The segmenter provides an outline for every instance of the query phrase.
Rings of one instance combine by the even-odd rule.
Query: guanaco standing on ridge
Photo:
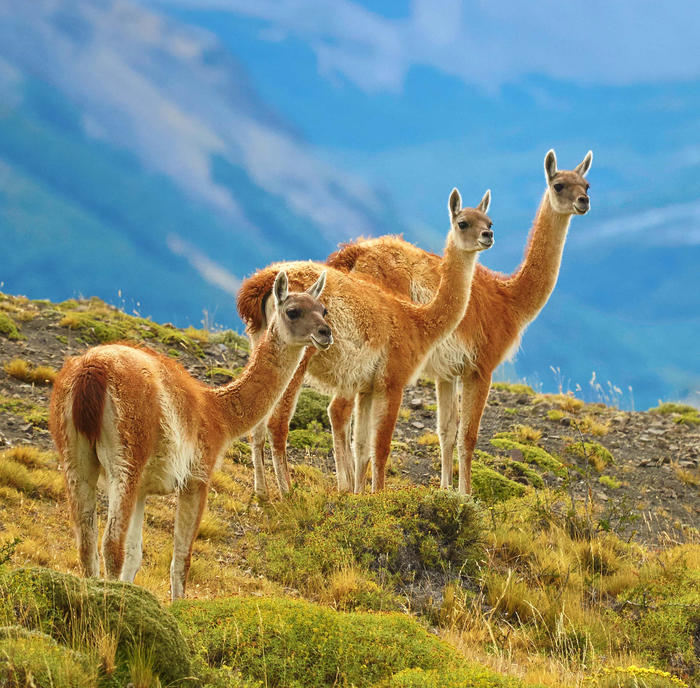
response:
[[[55,381],[50,406],[49,426],[63,465],[81,566],[85,576],[99,576],[96,488],[100,474],[105,476],[109,512],[102,545],[106,576],[132,582],[142,560],[142,527],[146,495],[177,493],[173,554],[170,573],[172,600],[184,596],[192,549],[204,509],[211,476],[230,442],[247,432],[264,418],[288,384],[301,359],[307,345],[326,351],[333,342],[331,331],[323,316],[324,307],[318,300],[325,285],[325,272],[320,270],[315,281],[305,293],[289,293],[286,273],[275,274],[270,320],[241,376],[223,387],[210,387],[192,378],[178,362],[147,348],[123,344],[96,346],[80,356],[68,359]]]
[[[471,298],[464,318],[453,334],[436,347],[424,366],[422,374],[436,380],[438,423],[442,465],[441,487],[452,487],[454,446],[458,433],[459,477],[458,490],[463,493],[471,492],[471,465],[481,419],[490,388],[492,373],[499,364],[517,351],[523,331],[537,316],[546,303],[556,284],[568,229],[572,215],[584,215],[591,209],[586,178],[593,158],[591,150],[573,171],[558,170],[555,152],[551,149],[545,156],[544,165],[547,187],[535,217],[521,264],[511,276],[496,273],[478,263],[473,280]],[[438,287],[441,257],[426,252],[395,236],[387,236],[344,245],[327,259],[328,265],[357,276],[364,275],[395,293],[419,302],[427,302]],[[336,401],[349,418],[352,411],[352,400]],[[461,410],[458,414],[458,383],[462,380]]]
[[[464,316],[470,293],[472,276],[478,253],[493,244],[492,222],[486,214],[490,203],[489,190],[475,209],[463,208],[459,192],[454,188],[448,202],[451,225],[432,300],[422,305],[397,297],[371,281],[329,268],[324,301],[336,342],[332,349],[307,355],[272,415],[268,425],[272,435],[273,462],[279,487],[284,494],[291,486],[286,457],[286,441],[289,423],[306,369],[315,387],[335,396],[329,406],[338,484],[340,491],[364,491],[368,463],[373,457],[372,488],[376,492],[384,487],[385,467],[404,389],[435,345],[451,333]],[[276,264],[259,271],[243,282],[238,298],[238,308],[254,347],[265,326],[268,300],[275,272],[286,269],[292,286],[301,289],[312,282],[326,266],[310,261]],[[261,423],[252,435],[256,493],[264,498],[268,495],[263,466],[265,424]],[[356,398],[356,417],[352,449],[344,409],[335,401]]]

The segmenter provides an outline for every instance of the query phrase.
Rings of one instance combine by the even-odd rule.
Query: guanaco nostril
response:
[[[318,329],[319,334],[325,337],[329,337],[331,336],[331,332],[330,328],[326,326],[323,326]]]
[[[483,230],[481,233],[481,237],[491,239],[493,238],[493,230]]]
[[[589,198],[586,196],[579,196],[578,201],[579,204],[583,205],[587,205],[589,202]]]

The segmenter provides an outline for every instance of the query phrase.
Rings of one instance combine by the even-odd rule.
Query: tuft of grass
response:
[[[562,476],[566,474],[566,469],[560,460],[542,448],[518,442],[508,437],[501,437],[497,436],[490,440],[491,444],[495,447],[504,450],[517,450],[522,452],[524,458],[527,462],[538,466],[557,475]]]
[[[307,429],[310,423],[316,423],[326,430],[330,430],[330,423],[327,411],[328,406],[330,402],[330,397],[310,388],[303,388],[300,394],[294,414],[290,423],[290,430]]]
[[[618,489],[622,486],[622,482],[610,476],[605,475],[601,475],[598,480],[601,484],[611,489]]]
[[[399,415],[398,416],[400,420],[405,422],[409,421],[411,416],[411,410],[405,407],[401,407],[399,411]]]
[[[24,421],[40,427],[46,427],[48,423],[48,409],[44,406],[40,406],[19,397],[10,397],[0,394],[0,411],[13,414],[23,419]]]
[[[527,488],[523,485],[510,479],[485,465],[479,461],[472,462],[472,488],[474,495],[486,503],[490,504],[496,501],[504,501],[514,497],[522,496],[526,491]]]
[[[12,457],[14,450],[11,449],[0,453],[0,481],[3,485],[13,488],[26,495],[34,497],[47,497],[55,500],[61,497],[63,490],[63,479],[59,471],[40,468],[29,468]]]
[[[561,394],[553,396],[553,401],[558,405],[561,410],[570,413],[577,414],[584,406],[584,402],[570,394]]]
[[[700,488],[700,468],[696,468],[694,469],[681,467],[677,465],[673,465],[674,472],[680,481],[689,486],[693,487]]]
[[[547,412],[547,417],[548,419],[556,422],[561,420],[567,416],[563,411],[556,409],[552,409]]]
[[[435,433],[427,432],[417,438],[417,444],[424,446],[439,446],[439,436]]]
[[[599,472],[603,471],[605,467],[614,463],[614,459],[612,453],[605,447],[595,442],[585,442],[577,441],[566,446],[566,452],[578,457],[586,460]]]
[[[573,424],[580,432],[597,436],[602,436],[607,434],[610,429],[610,423],[608,422],[603,423],[599,421],[591,415],[589,414],[573,421]]]
[[[319,423],[311,421],[306,429],[299,429],[291,430],[288,437],[288,444],[293,447],[298,449],[318,451],[326,453],[330,452],[333,447],[332,435],[328,432],[322,429]]]
[[[19,340],[24,338],[13,319],[8,314],[3,311],[0,311],[0,334],[10,340]]]
[[[494,389],[510,392],[514,394],[524,395],[529,395],[531,396],[535,394],[534,390],[529,385],[518,383],[494,382],[491,387]]]
[[[53,367],[43,365],[34,367],[30,362],[20,358],[15,358],[5,363],[3,367],[6,373],[12,377],[19,380],[36,384],[47,385],[54,383],[57,372]]]
[[[684,404],[669,402],[659,403],[657,407],[650,409],[651,413],[666,415],[672,415],[674,423],[688,425],[696,425],[700,424],[700,411],[696,408],[692,406]]]
[[[219,367],[214,367],[206,371],[205,376],[209,379],[216,377],[220,377],[224,378],[228,380],[235,379],[239,375],[243,368],[241,367],[234,370],[231,370],[227,368]]]
[[[228,525],[220,518],[210,512],[208,512],[203,515],[197,537],[201,539],[219,541],[225,539],[229,531]]]

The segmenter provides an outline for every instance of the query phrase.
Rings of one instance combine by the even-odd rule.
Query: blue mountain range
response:
[[[469,111],[474,126],[457,129],[453,120],[431,141],[420,131],[420,91],[426,100],[426,86],[408,88],[400,98],[376,100],[376,128],[366,99],[347,89],[303,103],[315,116],[295,116],[293,86],[285,79],[279,90],[282,106],[226,40],[214,33],[209,15],[161,10],[114,0],[38,0],[0,7],[0,289],[53,300],[95,294],[130,311],[182,325],[214,322],[240,329],[233,302],[241,277],[270,262],[287,259],[323,259],[340,242],[359,236],[399,233],[431,250],[440,250],[447,229],[446,198],[455,184],[476,204],[487,186],[493,188],[496,247],[481,258],[489,267],[508,272],[516,268],[544,186],[542,160],[549,147],[556,147],[562,168],[575,166],[590,147],[596,152],[591,176],[593,208],[588,217],[574,218],[557,289],[539,319],[528,329],[510,375],[541,383],[544,389],[582,386],[584,396],[613,395],[641,409],[667,398],[699,400],[700,362],[697,343],[700,326],[700,156],[698,150],[700,87],[697,81],[650,87],[577,87],[534,76],[497,94],[455,88],[449,77],[430,75],[431,88],[450,93],[439,107]],[[542,117],[542,99],[557,97],[561,104]],[[352,136],[353,127],[364,127],[368,134]],[[598,391],[588,387],[594,373]]]

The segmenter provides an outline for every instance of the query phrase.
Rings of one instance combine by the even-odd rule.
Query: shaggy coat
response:
[[[193,542],[204,510],[210,478],[229,443],[255,426],[269,411],[288,384],[308,344],[330,345],[331,335],[322,315],[323,307],[312,294],[286,294],[286,278],[275,285],[280,296],[276,313],[240,377],[225,386],[212,388],[192,378],[179,363],[148,348],[123,343],[98,346],[66,361],[55,382],[50,405],[49,425],[63,465],[81,564],[86,576],[99,576],[97,541],[96,488],[100,475],[105,481],[108,500],[108,514],[102,549],[107,577],[132,581],[142,561],[142,525],[146,495],[178,493],[171,577],[172,599],[183,596]],[[287,322],[284,312],[294,307],[299,313],[294,322]]]
[[[452,487],[453,451],[459,429],[459,491],[467,493],[471,491],[470,470],[481,418],[490,388],[492,373],[499,364],[517,351],[522,333],[544,306],[556,285],[571,214],[584,214],[589,210],[588,185],[584,178],[590,167],[592,156],[590,152],[574,171],[557,171],[554,152],[550,150],[545,159],[545,169],[548,186],[538,210],[529,236],[522,263],[513,275],[504,276],[477,263],[473,276],[471,296],[465,316],[452,335],[439,344],[426,361],[422,374],[437,381],[438,425],[442,458],[441,486]],[[328,266],[358,276],[362,275],[398,295],[420,302],[428,301],[437,288],[442,258],[424,251],[396,236],[386,236],[344,245],[327,259]],[[458,381],[462,383],[461,415],[457,409]]]
[[[425,358],[439,341],[450,334],[464,316],[477,254],[492,243],[491,222],[485,214],[490,198],[488,193],[478,209],[461,209],[461,199],[455,189],[451,198],[452,229],[447,241],[444,259],[437,265],[435,290],[427,305],[418,305],[407,299],[398,298],[371,280],[361,279],[338,270],[328,269],[325,303],[336,344],[328,351],[308,355],[271,416],[267,425],[272,437],[273,460],[280,489],[285,493],[290,487],[285,451],[289,423],[304,375],[304,365],[313,385],[334,397],[329,408],[339,490],[364,490],[367,465],[373,455],[372,486],[375,491],[383,488],[386,462],[404,387],[419,370]],[[254,343],[265,324],[266,301],[276,272],[284,267],[294,288],[303,289],[327,266],[309,261],[272,265],[259,271],[243,283],[238,298],[238,310]],[[266,496],[262,458],[266,429],[262,424],[253,434],[253,455],[256,472],[256,493]],[[349,413],[356,397],[357,414],[354,438],[354,469],[348,431]]]

